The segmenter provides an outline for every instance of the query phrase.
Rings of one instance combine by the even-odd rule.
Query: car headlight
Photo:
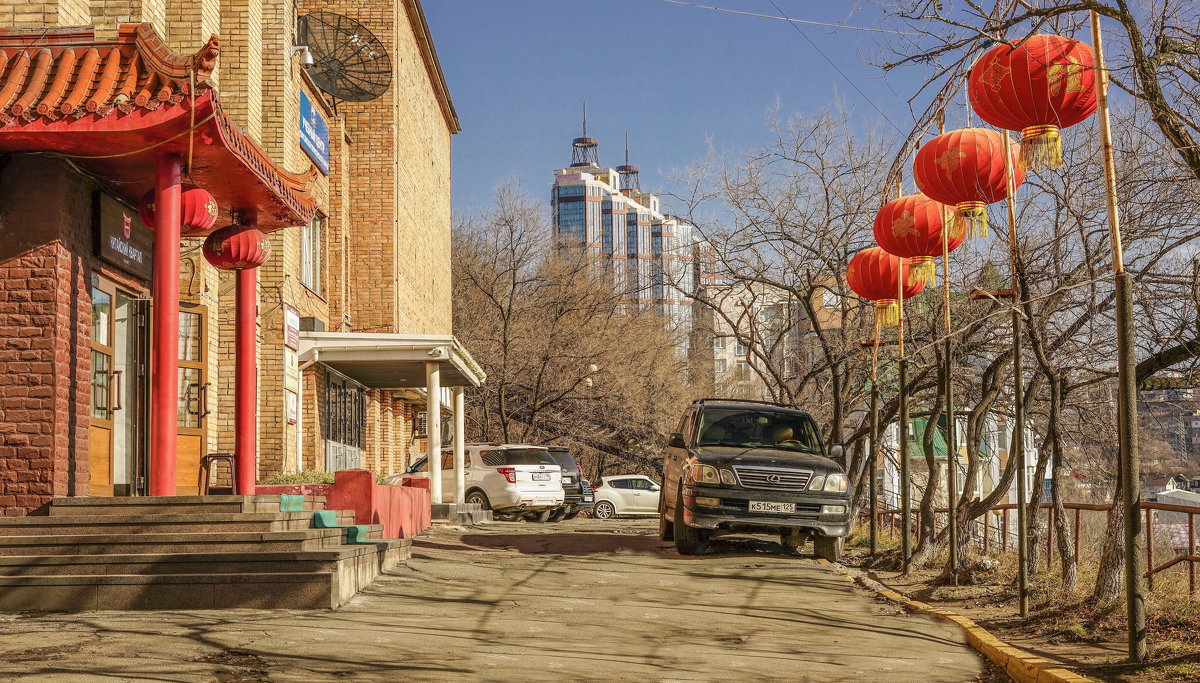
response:
[[[847,479],[846,475],[839,473],[835,473],[827,476],[824,487],[824,491],[841,493],[847,491]]]
[[[697,483],[719,485],[721,478],[717,468],[713,466],[701,464],[693,464],[690,469],[690,475],[693,482]]]
[[[721,480],[725,485],[733,486],[737,483],[733,471],[726,469],[721,469],[719,471]]]
[[[825,475],[817,475],[811,479],[808,486],[808,490],[813,491],[821,491],[825,484]]]

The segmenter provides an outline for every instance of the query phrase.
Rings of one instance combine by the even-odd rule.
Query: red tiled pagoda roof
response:
[[[309,188],[318,173],[311,164],[307,173],[288,173],[223,113],[211,77],[220,47],[215,35],[193,55],[172,52],[149,24],[121,25],[115,41],[97,41],[92,29],[0,30],[0,150],[58,152],[117,185],[133,200],[153,186],[154,158],[161,153],[174,153],[191,160],[190,179],[212,192],[224,210],[238,210],[265,231],[307,223],[316,209]]]

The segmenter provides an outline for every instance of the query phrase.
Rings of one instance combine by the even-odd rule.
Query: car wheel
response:
[[[783,546],[786,552],[790,554],[799,554],[802,550],[807,540],[806,534],[796,531],[784,530],[780,532],[780,542]]]
[[[709,530],[690,527],[684,522],[684,507],[682,497],[682,487],[680,487],[674,512],[673,533],[673,538],[676,549],[681,555],[701,555],[707,552],[710,538]]]
[[[609,501],[598,501],[593,508],[593,517],[606,520],[613,518],[616,516],[615,506]]]
[[[669,521],[665,503],[665,498],[660,498],[659,511],[659,537],[661,541],[674,541],[674,526],[673,522]]]
[[[563,520],[572,520],[580,515],[581,511],[576,511],[568,514],[564,516]]]
[[[482,510],[491,510],[490,502],[484,492],[477,489],[469,492],[466,496],[464,502],[468,504],[474,504],[479,505]]]
[[[838,562],[842,552],[844,539],[840,537],[819,536],[814,539],[814,549],[816,557],[832,562]]]
[[[564,507],[554,509],[549,518],[549,522],[557,522],[561,521],[566,518],[568,508]]]
[[[524,517],[525,521],[529,522],[542,523],[547,522],[554,511],[553,509],[539,512],[528,513]]]

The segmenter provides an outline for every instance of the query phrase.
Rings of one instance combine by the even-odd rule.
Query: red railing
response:
[[[1146,558],[1148,570],[1144,576],[1148,579],[1149,587],[1153,590],[1156,574],[1187,561],[1189,594],[1194,597],[1196,593],[1196,566],[1200,559],[1196,551],[1196,515],[1200,515],[1200,507],[1160,503],[1142,502],[1141,507],[1145,515]],[[1186,554],[1178,554],[1162,564],[1155,567],[1155,549],[1154,545],[1155,511],[1173,512],[1187,515],[1187,541]],[[1017,504],[1001,504],[989,509],[1000,513],[1000,521],[992,528],[991,514],[985,514],[971,522],[970,542],[985,553],[992,552],[994,530],[1000,552],[1010,552],[1009,537],[1016,534],[1015,525],[1010,526],[1010,511],[1017,509]],[[1112,504],[1064,503],[1063,508],[1073,513],[1073,555],[1076,562],[1080,559],[1081,513],[1087,511],[1109,513]],[[1047,512],[1045,564],[1048,570],[1052,565],[1055,553],[1054,534],[1055,510],[1051,503],[1040,503],[1038,508]],[[886,529],[889,537],[897,537],[900,514],[899,508],[878,511],[877,529]],[[938,507],[934,510],[933,533],[937,533],[939,519],[948,519],[948,509]],[[919,537],[920,531],[918,517],[919,510],[913,509],[912,516],[915,536]],[[870,512],[862,511],[859,516],[869,517]],[[1182,546],[1175,546],[1172,550],[1179,550]]]

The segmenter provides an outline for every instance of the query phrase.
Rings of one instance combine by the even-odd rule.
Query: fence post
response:
[[[989,520],[990,516],[990,511],[986,511],[983,516],[984,528],[983,547],[983,551],[986,555],[989,551],[990,537],[990,524]]]
[[[1194,557],[1196,552],[1194,515],[1188,512],[1188,544],[1189,542],[1188,555]],[[1189,600],[1193,599],[1195,595],[1195,561],[1188,561],[1189,573]]]
[[[1008,544],[1008,523],[1009,519],[1008,510],[1007,508],[1002,511],[1002,536],[1001,540],[1002,552],[1007,552]]]
[[[1155,569],[1153,556],[1154,552],[1154,546],[1153,541],[1154,537],[1153,518],[1153,510],[1149,508],[1145,508],[1146,526],[1146,556],[1147,570],[1149,574],[1148,579],[1148,587],[1153,591],[1155,580],[1154,568]]]
[[[1080,509],[1075,507],[1075,564],[1077,568],[1079,564],[1079,517]]]
[[[1046,564],[1047,571],[1052,568],[1053,542],[1055,512],[1052,506],[1047,509],[1047,532],[1046,539],[1047,543]]]

